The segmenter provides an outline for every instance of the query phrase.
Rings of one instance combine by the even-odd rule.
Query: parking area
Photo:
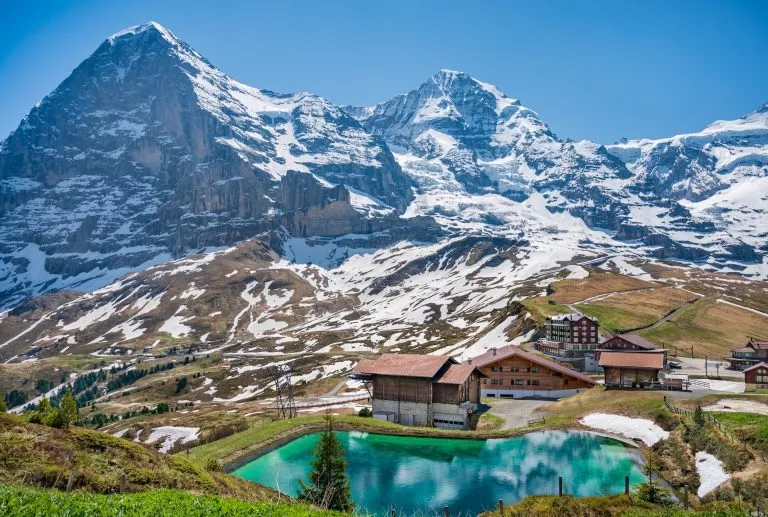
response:
[[[550,400],[532,399],[488,399],[484,401],[491,406],[490,413],[500,416],[504,419],[504,423],[500,429],[509,429],[526,426],[530,420],[541,418],[542,414],[537,411],[538,409],[554,402]]]
[[[692,376],[699,376],[703,377],[707,375],[712,378],[719,377],[743,381],[745,375],[741,371],[726,369],[727,363],[723,361],[718,361],[710,359],[705,367],[705,359],[701,358],[690,358],[681,356],[679,357],[669,356],[669,361],[677,362],[682,365],[682,369],[672,369],[669,373],[677,373]]]

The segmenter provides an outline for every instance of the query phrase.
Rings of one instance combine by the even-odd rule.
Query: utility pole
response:
[[[706,354],[705,357],[705,375],[708,379],[708,358]]]

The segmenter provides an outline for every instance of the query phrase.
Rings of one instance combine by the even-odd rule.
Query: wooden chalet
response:
[[[731,350],[731,356],[725,359],[730,363],[729,369],[744,370],[756,365],[761,362],[768,362],[768,342],[761,342],[750,338],[746,346]]]
[[[636,352],[620,351],[604,351],[600,353],[599,364],[604,369],[605,377],[605,386],[612,387],[649,387],[659,381],[659,373],[665,366],[665,353],[661,351]]]
[[[614,336],[599,345],[599,350],[610,350],[630,352],[645,352],[655,350],[659,350],[659,347],[647,340],[639,336],[631,334],[626,334],[622,335]]]
[[[353,370],[352,377],[365,382],[371,394],[373,417],[412,426],[432,426],[451,429],[469,429],[470,417],[480,400],[480,378],[485,375],[472,365],[460,364],[451,357],[445,356],[410,354],[384,354],[375,360],[361,360]]]
[[[768,389],[768,363],[764,362],[761,362],[745,369],[744,370],[745,382],[748,390],[761,389]]]
[[[596,384],[592,378],[555,362],[543,358],[538,355],[524,351],[515,346],[508,346],[497,349],[495,348],[466,362],[477,367],[484,377],[481,381],[481,396],[486,397],[515,398],[537,397],[550,398],[559,398],[575,394]]]

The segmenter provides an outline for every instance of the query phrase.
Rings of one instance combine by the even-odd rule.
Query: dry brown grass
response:
[[[633,291],[617,294],[586,304],[577,304],[576,308],[591,316],[597,317],[603,327],[613,331],[621,332],[646,326],[653,324],[666,315],[686,302],[695,299],[695,295],[681,289],[670,287],[661,287],[653,289]]]
[[[612,292],[620,292],[659,287],[658,283],[638,279],[599,269],[589,269],[589,277],[582,279],[569,279],[551,283],[554,294],[543,298],[555,300],[559,304],[567,304],[579,302],[585,299]]]
[[[639,333],[644,337],[660,345],[673,345],[683,349],[688,349],[692,346],[697,356],[723,357],[729,355],[732,348],[743,346],[749,337],[768,337],[768,318],[743,309],[720,303],[708,298],[699,301],[656,328]]]

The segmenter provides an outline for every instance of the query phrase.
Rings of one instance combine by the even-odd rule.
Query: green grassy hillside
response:
[[[187,517],[200,516],[241,516],[278,517],[341,516],[341,513],[315,510],[304,505],[266,502],[253,503],[237,499],[208,495],[194,495],[181,491],[161,490],[121,495],[105,495],[89,493],[67,494],[59,491],[35,489],[0,485],[0,515],[9,516],[31,516],[60,517],[81,516],[96,517],[183,516]]]
[[[75,469],[73,489],[102,493],[114,493],[119,491],[121,473],[125,475],[127,492],[174,488],[201,494],[211,494],[238,497],[252,502],[276,498],[276,493],[264,487],[221,473],[209,472],[187,460],[185,455],[163,455],[146,446],[100,432],[81,428],[57,429],[27,422],[21,417],[0,413],[0,484],[23,484],[52,489],[65,489],[71,469]]]

